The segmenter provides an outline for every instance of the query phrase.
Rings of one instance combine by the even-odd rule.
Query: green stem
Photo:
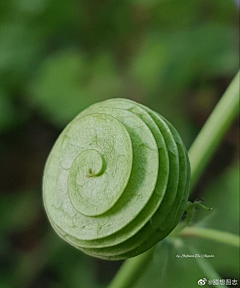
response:
[[[187,206],[185,210],[187,213],[186,218],[180,223],[175,228],[171,233],[169,236],[171,235],[172,238],[172,236],[175,237],[177,235],[179,235],[179,231],[183,230],[184,228],[190,224],[194,217],[195,211],[194,203],[193,203],[189,201]]]
[[[229,127],[238,113],[239,103],[239,71],[220,100],[189,150],[189,155],[191,167],[191,185],[194,186],[199,178],[205,166],[206,166],[221,140]],[[116,275],[109,287],[112,288],[122,288],[133,287],[134,283],[139,279],[151,258],[154,247],[153,248],[142,254],[134,258],[126,260]]]
[[[198,209],[209,211],[213,209],[211,208],[209,208],[202,204],[197,201],[191,202],[189,201],[185,210],[187,213],[187,215],[184,221],[180,222],[171,233],[168,237],[174,237],[180,234],[179,233],[179,232],[189,225],[190,225],[193,219],[195,214],[196,208],[200,208]]]
[[[204,273],[205,276],[209,279],[221,279],[221,276],[219,275],[211,264],[212,263],[206,260],[208,259],[202,258],[197,258],[199,257],[195,258],[198,263],[199,267],[201,268]],[[190,246],[190,250],[191,250],[193,254],[200,254],[200,252],[195,248]],[[223,285],[213,285],[213,287],[218,288],[227,288],[227,286]]]
[[[142,274],[144,269],[146,268],[152,257],[152,254],[155,247],[153,247],[144,253],[136,257],[126,260],[114,278],[109,287],[110,288],[132,288],[135,283],[137,279],[139,279]]]
[[[240,74],[238,72],[220,100],[205,124],[195,140],[191,146],[189,151],[189,155],[191,167],[191,186],[193,187],[196,183],[205,167],[208,163],[211,157],[214,153],[221,140],[237,115],[239,108],[239,78]]]
[[[206,239],[211,240],[238,248],[240,248],[240,240],[239,236],[228,232],[211,229],[207,228],[199,227],[190,226],[192,227],[186,227],[182,230],[180,231],[178,235],[184,237],[198,237]]]

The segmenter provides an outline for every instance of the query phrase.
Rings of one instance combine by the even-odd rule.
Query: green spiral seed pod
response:
[[[147,250],[170,233],[179,221],[187,205],[189,190],[190,168],[188,156],[184,144],[174,127],[165,119],[157,113],[146,107],[133,101],[125,99],[111,99],[93,105],[82,112],[66,127],[56,142],[48,158],[45,169],[43,183],[43,196],[45,208],[50,221],[57,234],[70,244],[88,254],[102,259],[117,260],[133,257]]]

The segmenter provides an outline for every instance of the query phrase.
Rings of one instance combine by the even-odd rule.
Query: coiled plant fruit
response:
[[[82,112],[66,127],[56,142],[48,158],[45,169],[43,183],[43,195],[45,208],[50,221],[57,234],[70,244],[88,254],[102,259],[117,260],[135,256],[144,252],[168,235],[178,223],[187,205],[189,189],[190,169],[188,157],[185,147],[178,133],[169,122],[157,113],[146,107],[133,101],[125,99],[111,99],[93,105]]]

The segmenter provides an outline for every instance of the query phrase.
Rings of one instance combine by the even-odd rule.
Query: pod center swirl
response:
[[[96,150],[91,149],[84,151],[75,159],[74,163],[73,163],[79,171],[77,175],[76,182],[77,184],[81,185],[83,176],[84,177],[90,178],[92,177],[96,177],[100,175],[104,172],[104,163],[102,155]]]
[[[79,152],[72,161],[68,177],[68,195],[71,202],[75,209],[82,214],[88,216],[98,216],[110,210],[116,203],[124,191],[130,177],[132,166],[132,149],[130,136],[121,122],[108,115],[100,114],[92,114],[77,120],[71,135],[70,145],[76,148]]]

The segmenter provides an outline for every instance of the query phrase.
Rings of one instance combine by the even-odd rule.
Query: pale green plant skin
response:
[[[178,133],[172,125],[159,114],[144,106],[133,101],[125,99],[111,99],[93,105],[82,112],[67,126],[56,142],[50,154],[46,164],[43,183],[43,193],[44,203],[50,222],[57,233],[67,242],[86,253],[102,259],[117,260],[133,257],[142,253],[164,238],[172,231],[179,221],[186,207],[189,193],[190,166],[186,149]]]

